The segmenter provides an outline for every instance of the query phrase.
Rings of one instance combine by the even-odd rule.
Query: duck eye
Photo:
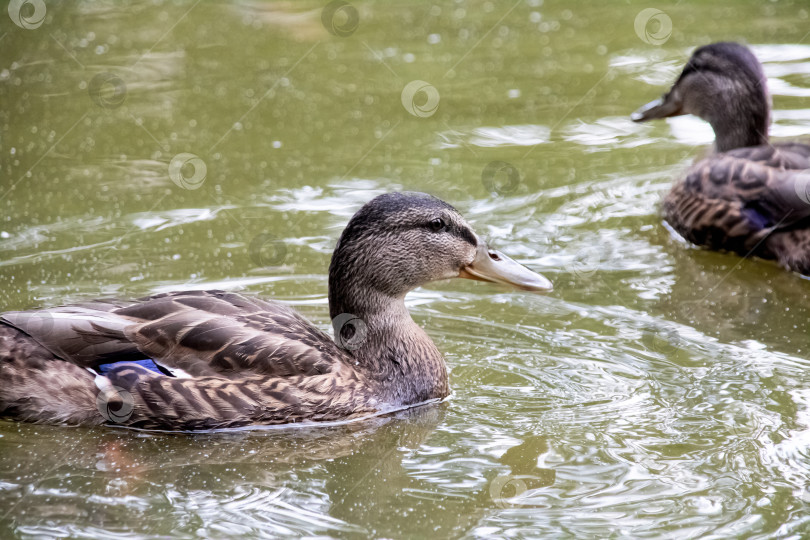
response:
[[[430,229],[434,232],[438,232],[444,229],[446,225],[445,224],[444,220],[440,218],[436,218],[432,220],[431,219],[430,225],[429,223]]]

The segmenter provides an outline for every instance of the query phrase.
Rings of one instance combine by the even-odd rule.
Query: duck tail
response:
[[[24,332],[0,321],[0,415],[14,419],[40,423],[63,423],[77,425],[96,425],[104,423],[105,419],[96,405],[99,390],[94,383],[95,376],[84,368],[60,359]]]

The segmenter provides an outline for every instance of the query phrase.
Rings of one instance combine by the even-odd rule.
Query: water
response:
[[[0,168],[0,294],[3,309],[26,309],[106,296],[128,297],[181,288],[234,288],[288,302],[326,330],[326,270],[335,240],[351,214],[372,196],[395,188],[434,192],[457,206],[492,244],[554,280],[556,292],[543,297],[471,282],[438,282],[409,295],[410,310],[447,356],[454,395],[442,404],[346,426],[188,435],[0,423],[0,536],[145,537],[181,536],[474,537],[801,536],[810,531],[810,354],[807,325],[810,285],[770,263],[690,248],[663,227],[656,206],[672,181],[712,140],[705,124],[688,116],[648,125],[630,123],[628,113],[663,93],[694,46],[721,39],[746,40],[765,63],[774,104],[774,137],[810,136],[810,13],[804,2],[682,2],[660,6],[673,25],[668,40],[660,15],[637,35],[633,22],[647,3],[533,2],[357,2],[357,31],[349,11],[336,12],[334,36],[321,23],[324,2],[260,2],[50,3],[39,27],[25,30],[0,13]],[[428,83],[405,105],[401,91],[414,80]]]

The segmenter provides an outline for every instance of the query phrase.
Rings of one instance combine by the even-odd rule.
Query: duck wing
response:
[[[95,329],[104,327],[115,328],[121,331],[128,322],[115,316],[112,312],[128,304],[112,301],[100,300],[86,303],[40,310],[7,312],[0,314],[0,321],[26,334],[58,359],[66,360],[80,367],[92,367],[102,362],[117,359],[140,359],[144,357],[132,344],[122,340],[109,338],[96,332]]]
[[[353,359],[326,335],[286,306],[223,291],[194,291],[160,294],[131,302],[101,301],[32,312],[11,312],[0,315],[0,415],[41,422],[65,422],[91,425],[109,422],[148,429],[197,430],[251,425],[346,419],[376,412],[375,390],[354,368]],[[165,371],[157,373],[136,362],[149,358]]]
[[[330,373],[337,361],[348,360],[349,355],[329,337],[289,307],[225,291],[190,291],[159,294],[130,302],[100,301],[33,312],[10,312],[2,315],[2,320],[29,335],[59,358],[84,367],[97,369],[100,365],[149,358],[175,376],[240,378],[248,376],[282,377]]]
[[[807,227],[810,220],[810,174],[804,170],[810,167],[810,147],[798,144],[787,144],[774,147],[768,146],[739,149],[702,160],[691,168],[684,179],[675,185],[664,201],[664,217],[678,232],[693,243],[715,249],[732,251],[744,255],[752,253],[765,258],[773,258],[763,240],[774,232]]]
[[[724,155],[743,159],[777,169],[794,170],[801,170],[810,168],[810,145],[797,142],[780,142],[768,145],[740,148],[728,151]]]

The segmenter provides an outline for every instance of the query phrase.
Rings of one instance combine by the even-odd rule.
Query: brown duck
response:
[[[329,270],[329,307],[336,338],[332,339],[287,306],[229,292],[199,291],[161,294],[134,301],[98,301],[37,311],[4,313],[0,318],[0,416],[26,421],[91,425],[114,423],[147,429],[198,430],[254,425],[346,420],[403,408],[446,397],[449,391],[445,361],[431,340],[411,318],[404,303],[406,293],[431,281],[459,277],[506,284],[525,290],[550,291],[551,282],[485,245],[455,208],[431,196],[417,193],[392,193],[375,197],[352,217],[336,245]]]
[[[674,186],[663,202],[664,219],[680,234],[692,243],[713,249],[776,260],[785,268],[810,275],[810,146],[796,142],[769,143],[768,133],[770,110],[766,79],[761,64],[747,47],[736,43],[720,42],[701,47],[694,52],[669,92],[635,112],[631,118],[637,122],[686,114],[693,114],[709,122],[715,134],[715,151],[708,157],[694,164]]]

